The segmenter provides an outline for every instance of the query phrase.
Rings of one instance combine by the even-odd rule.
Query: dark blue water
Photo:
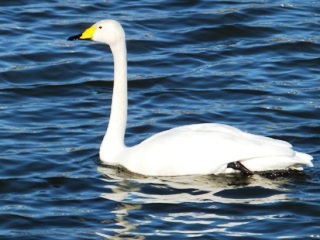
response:
[[[0,239],[278,239],[320,239],[320,172],[319,168],[320,146],[320,54],[320,2],[312,0],[254,1],[148,1],[88,1],[78,0],[37,2],[29,0],[1,1],[0,6],[0,163]],[[109,115],[113,73],[112,57],[107,46],[90,42],[67,42],[67,38],[82,31],[95,22],[107,18],[116,19],[122,23],[127,33],[129,72],[129,113],[126,143],[132,145],[159,131],[184,124],[215,122],[230,124],[244,130],[289,141],[299,150],[313,155],[315,167],[289,177],[271,180],[255,175],[249,178],[238,176],[193,176],[162,178],[146,178],[129,173],[121,169],[104,167],[99,163],[98,150],[107,125]]]

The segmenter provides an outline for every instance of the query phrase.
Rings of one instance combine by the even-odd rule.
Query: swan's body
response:
[[[127,62],[125,36],[123,29],[118,22],[111,20],[101,20],[81,34],[71,37],[70,40],[80,39],[85,40],[92,40],[110,45],[114,60],[114,85],[109,125],[100,148],[100,158],[104,164],[121,165],[131,171],[139,174],[155,176],[166,176],[200,174],[217,174],[233,172],[234,170],[228,167],[229,163],[239,162],[251,171],[260,171],[279,170],[293,168],[301,169],[304,165],[312,167],[312,157],[307,154],[294,151],[289,143],[279,140],[247,133],[227,125],[210,123],[190,125],[178,127],[156,134],[137,145],[132,147],[125,147],[124,138],[127,119]]]

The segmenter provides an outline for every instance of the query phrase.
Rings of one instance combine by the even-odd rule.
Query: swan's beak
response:
[[[68,39],[69,41],[78,40],[92,40],[94,33],[96,30],[96,28],[92,26],[91,27],[85,30],[84,32],[74,36],[69,37]]]

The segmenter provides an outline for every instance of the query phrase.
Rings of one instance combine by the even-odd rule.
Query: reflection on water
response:
[[[279,180],[270,180],[255,174],[250,177],[245,177],[240,174],[228,175],[214,175],[163,177],[147,177],[128,172],[124,169],[117,168],[117,171],[113,168],[99,166],[98,171],[109,178],[104,181],[114,183],[106,187],[113,190],[113,194],[103,194],[103,198],[111,199],[115,201],[124,202],[128,201],[138,203],[164,203],[177,204],[185,202],[200,202],[209,201],[227,203],[238,203],[244,202],[255,204],[277,201],[281,200],[285,200],[285,189],[281,186],[286,180],[284,177]],[[120,185],[114,185],[115,182]],[[234,190],[234,196],[231,195]]]
[[[133,232],[137,229],[137,225],[135,223],[131,222],[129,216],[131,211],[141,209],[142,205],[138,204],[126,203],[125,199],[127,199],[131,192],[139,191],[139,187],[133,186],[129,184],[129,181],[123,181],[116,184],[106,185],[106,188],[112,192],[108,193],[102,193],[100,197],[119,203],[116,209],[112,210],[112,212],[115,216],[115,227],[110,227],[103,229],[103,232],[97,232],[97,234],[108,239],[112,237],[116,239],[123,239],[127,238],[128,232]],[[109,179],[102,179],[108,182],[109,182]],[[144,239],[143,237],[138,239]],[[115,183],[117,182],[112,182]]]
[[[157,236],[171,236],[175,233],[184,234],[187,236],[200,235],[216,232],[223,232],[231,236],[248,236],[255,235],[255,233],[236,231],[232,230],[241,225],[248,223],[249,219],[253,218],[260,220],[278,217],[271,214],[262,216],[258,215],[249,216],[245,216],[243,212],[244,203],[246,208],[251,205],[254,211],[259,205],[265,206],[287,201],[286,195],[288,191],[282,185],[286,183],[286,179],[276,180],[270,180],[258,175],[250,177],[245,177],[239,174],[215,176],[214,175],[200,176],[156,177],[146,177],[131,173],[121,168],[99,166],[97,170],[105,176],[102,180],[107,184],[105,186],[106,192],[102,193],[101,197],[109,201],[113,201],[118,203],[118,207],[111,212],[115,215],[115,227],[104,229],[105,232],[98,234],[107,238],[113,236],[119,239],[127,238],[128,234],[132,236],[139,232],[139,239],[143,239],[143,236],[148,236],[148,232],[143,232],[144,226],[149,224],[162,226],[156,232]],[[195,224],[199,229],[174,229],[174,225],[190,226]],[[203,207],[197,207],[206,204],[208,211],[203,212]],[[212,228],[204,230],[204,226],[208,226],[208,224],[212,224]],[[230,212],[223,210],[230,208]]]

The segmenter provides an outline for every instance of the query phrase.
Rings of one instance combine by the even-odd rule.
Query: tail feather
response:
[[[296,156],[295,157],[299,163],[306,165],[310,167],[313,167],[314,166],[312,162],[313,158],[311,155],[304,153],[299,152],[295,152]]]

